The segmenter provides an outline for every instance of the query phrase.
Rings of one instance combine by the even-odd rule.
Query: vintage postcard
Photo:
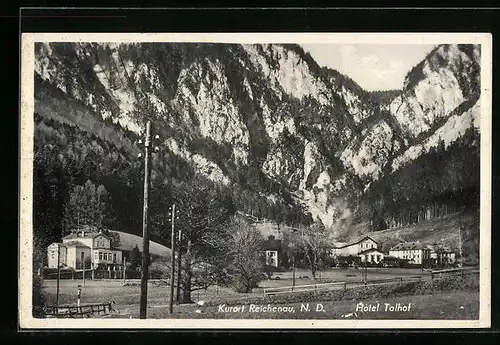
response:
[[[490,271],[492,46],[490,33],[415,33],[151,34],[85,34],[23,33],[22,38],[19,300],[20,328],[88,329],[99,328],[324,328],[482,328],[490,326]]]

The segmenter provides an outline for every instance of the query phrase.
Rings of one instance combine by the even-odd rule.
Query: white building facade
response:
[[[361,262],[365,262],[373,264],[377,264],[381,262],[384,258],[385,254],[381,251],[375,248],[371,248],[371,249],[366,250],[359,253],[358,256],[360,257],[361,261]]]
[[[62,243],[53,243],[48,248],[48,268],[57,268],[57,251],[60,250],[60,256],[59,258],[61,267],[67,267],[77,269],[87,268],[92,269],[102,268],[106,269],[111,266],[119,266],[123,263],[122,252],[123,251],[111,248],[111,240],[106,234],[92,232],[78,231],[63,237]]]
[[[378,243],[370,237],[367,236],[355,242],[347,244],[338,244],[333,247],[330,252],[331,256],[356,256],[360,253],[367,250],[372,249],[377,249]]]
[[[398,244],[389,250],[389,255],[396,257],[399,259],[407,260],[409,264],[421,265],[425,263],[430,259],[431,255],[431,250],[425,247],[419,242],[403,242]]]

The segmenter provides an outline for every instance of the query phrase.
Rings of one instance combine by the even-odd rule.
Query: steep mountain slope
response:
[[[154,160],[154,180],[167,182],[172,178],[187,181],[196,173],[231,191],[238,209],[291,223],[302,220],[295,215],[305,213],[329,226],[342,219],[349,223],[355,215],[362,220],[373,219],[389,209],[364,206],[362,200],[368,200],[374,205],[387,204],[387,193],[375,192],[377,181],[383,182],[420,157],[424,157],[435,148],[443,150],[464,137],[468,129],[478,128],[479,106],[479,47],[466,45],[441,45],[407,75],[404,89],[393,99],[393,93],[373,98],[353,81],[333,70],[319,67],[313,58],[296,45],[176,44],[131,43],[123,44],[69,43],[36,44],[35,95],[35,110],[41,119],[38,151],[55,140],[48,132],[61,133],[46,120],[69,125],[84,136],[86,132],[96,137],[94,144],[120,151],[123,165],[137,166],[134,158],[140,149],[133,143],[142,133],[146,118],[153,121],[155,131],[162,139],[161,152]],[[135,173],[123,178],[129,186],[141,179]],[[63,155],[66,149],[62,143],[59,148]],[[435,188],[437,194],[444,192],[441,188]],[[444,140],[445,148],[438,146]]]

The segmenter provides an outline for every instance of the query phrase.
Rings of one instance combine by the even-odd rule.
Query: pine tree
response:
[[[64,218],[64,227],[66,231],[80,228],[83,226],[89,226],[102,231],[108,223],[112,220],[109,203],[109,196],[104,186],[100,185],[96,187],[92,181],[88,180],[83,186],[78,185],[74,186],[70,193],[69,200],[65,207]]]

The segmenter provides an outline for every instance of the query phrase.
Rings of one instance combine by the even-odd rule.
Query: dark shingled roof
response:
[[[367,253],[372,252],[377,252],[381,253],[385,255],[385,253],[384,253],[380,250],[376,248],[371,248],[366,250],[365,250],[358,253],[358,255]]]
[[[85,232],[85,236],[82,236],[78,235],[78,232],[74,232],[72,233],[67,235],[63,237],[63,239],[67,239],[88,238],[94,238],[100,235],[110,239],[106,234],[102,233],[89,232]]]
[[[335,248],[339,249],[347,247],[358,244],[359,243],[367,239],[369,239],[373,241],[373,242],[378,244],[378,242],[374,240],[374,239],[369,236],[364,236],[360,238],[349,243]]]
[[[282,246],[281,240],[278,240],[273,237],[275,236],[269,236],[268,239],[263,242],[263,249],[266,250],[280,250]]]

